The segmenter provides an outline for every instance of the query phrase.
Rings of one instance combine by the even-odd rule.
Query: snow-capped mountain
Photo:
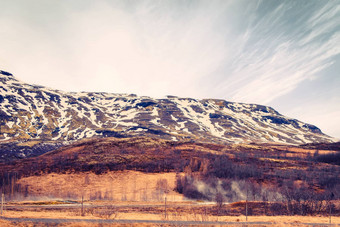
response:
[[[64,141],[81,139],[96,136],[108,136],[121,137],[137,135],[144,135],[177,141],[182,140],[188,140],[218,142],[274,142],[298,144],[313,142],[331,142],[332,138],[324,134],[315,126],[304,123],[297,120],[285,117],[270,107],[252,104],[246,104],[230,102],[223,100],[209,99],[199,100],[172,96],[162,99],[158,99],[130,94],[117,94],[84,92],[72,93],[55,90],[40,86],[26,84],[17,80],[13,75],[4,71],[0,71],[0,103],[1,129],[0,140],[21,139],[31,139]]]

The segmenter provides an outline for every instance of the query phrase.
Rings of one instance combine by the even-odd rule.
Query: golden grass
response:
[[[198,221],[221,222],[246,222],[246,216],[208,216],[193,214],[178,215],[174,213],[170,213],[166,220],[162,214],[149,214],[132,212],[130,213],[121,213],[117,219],[150,220],[158,220],[181,221]],[[133,224],[105,224],[87,223],[85,219],[98,219],[98,217],[92,216],[75,216],[70,213],[66,215],[61,213],[45,212],[21,212],[22,214],[18,216],[18,211],[13,212],[7,211],[5,217],[37,218],[51,218],[56,219],[60,218],[65,219],[83,219],[83,222],[74,222],[59,224],[58,226],[66,227],[101,226],[172,226],[165,224],[143,224],[139,223]],[[268,222],[273,223],[269,226],[309,226],[305,223],[312,223],[329,224],[329,217],[315,216],[248,216],[248,222]],[[44,224],[34,224],[30,222],[20,223],[15,223],[5,220],[0,219],[0,226],[8,227],[17,226],[21,227],[42,226],[49,226]],[[340,217],[332,217],[332,224],[340,224]],[[239,224],[231,225],[223,225],[224,226],[240,226]],[[254,226],[266,226],[264,225],[251,225]],[[208,225],[211,226],[222,226],[220,225]]]
[[[6,220],[0,219],[0,226],[5,226],[3,227],[9,226],[7,227],[14,226],[11,222]]]
[[[81,216],[80,212],[80,208],[68,209],[63,210],[61,209],[56,210],[44,209],[22,210],[6,210],[4,213],[4,217],[13,218],[39,218],[62,219],[96,219],[135,220],[165,220],[163,208],[155,208],[148,211],[140,211],[133,209],[134,205],[144,205],[138,202],[134,203],[125,202],[121,204],[128,204],[132,207],[121,212],[113,210],[111,215],[106,216],[102,216],[97,213],[86,212],[86,216]],[[175,221],[190,221],[235,222],[245,222],[247,218],[243,215],[237,216],[223,216],[207,215],[203,213],[195,212],[194,210],[190,209],[180,211],[176,209],[168,209],[166,220]],[[319,215],[317,216],[248,216],[248,222],[268,222],[280,224],[289,223],[318,223],[329,224],[329,217]],[[340,217],[331,217],[332,223],[336,223],[340,224]],[[159,204],[154,202],[155,203],[144,204],[146,207]],[[190,204],[183,202],[185,203],[175,203],[177,204],[188,205]],[[88,207],[84,209],[88,211]]]
[[[128,224],[107,224],[97,223],[77,222],[71,222],[69,223],[64,223],[56,225],[52,225],[54,226],[63,227],[113,227],[111,226],[118,227],[142,227],[161,226],[170,226],[172,225],[162,224],[163,225],[156,224],[138,223],[132,224],[134,223]],[[25,222],[19,222],[21,223],[16,222],[12,222],[5,220],[0,219],[0,226],[3,227],[40,227],[51,226],[48,224],[41,223]]]
[[[211,149],[203,146],[199,146],[196,144],[181,144],[183,145],[176,146],[176,150],[193,150],[191,151],[200,150],[198,151],[212,154],[221,154],[222,152],[218,150]]]
[[[314,149],[310,149],[298,147],[288,146],[277,146],[273,145],[270,147],[280,150],[287,151],[297,153],[297,154],[305,156],[309,154],[312,155],[317,151]],[[323,154],[328,154],[333,153],[336,151],[330,150],[318,150],[318,152],[320,155]]]
[[[98,217],[90,215],[85,216],[81,216],[79,212],[65,211],[67,212],[49,211],[44,210],[42,211],[14,211],[8,210],[10,211],[6,211],[4,217],[13,218],[39,218],[58,219],[98,219]]]
[[[104,198],[118,201],[122,200],[137,201],[154,201],[163,200],[163,196],[157,189],[157,181],[166,178],[170,192],[167,199],[170,201],[181,201],[184,196],[174,191],[176,179],[176,173],[144,173],[136,171],[116,171],[98,175],[91,172],[62,174],[52,173],[39,176],[33,176],[22,178],[17,182],[23,187],[28,186],[28,191],[30,195],[44,197],[64,198],[73,197],[79,200],[83,194],[85,200],[95,197],[97,199]]]
[[[276,162],[283,163],[292,163],[292,161],[287,159],[283,159],[271,158],[258,158],[259,160],[264,161]]]
[[[29,141],[28,141],[17,144],[19,146],[26,146],[31,147],[35,145],[40,143],[40,141],[36,141],[33,140]]]

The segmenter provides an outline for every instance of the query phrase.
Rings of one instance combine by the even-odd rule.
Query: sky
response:
[[[261,0],[148,0],[0,0],[0,70],[11,72],[17,78],[27,83],[36,84],[66,91],[91,91],[117,93],[130,93],[160,98],[171,95],[201,99],[206,98],[224,99],[230,101],[266,105],[274,108],[282,114],[318,126],[324,133],[340,139],[340,0],[301,0],[297,1]]]

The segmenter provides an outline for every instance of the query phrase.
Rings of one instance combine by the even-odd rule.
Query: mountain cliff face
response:
[[[25,140],[34,139],[46,141],[54,140],[60,142],[92,137],[108,137],[148,136],[176,141],[185,140],[206,141],[219,143],[272,142],[298,144],[314,142],[331,142],[332,138],[324,134],[315,126],[304,123],[297,120],[285,117],[270,107],[252,104],[246,104],[230,102],[223,100],[209,99],[199,100],[172,96],[162,99],[157,99],[129,94],[116,94],[87,92],[69,93],[40,86],[26,84],[17,80],[12,74],[0,70],[0,106],[1,128],[0,140],[4,141],[15,140]]]

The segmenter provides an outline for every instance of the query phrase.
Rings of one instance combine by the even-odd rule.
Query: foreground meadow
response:
[[[198,225],[211,226],[240,226],[246,224],[254,226],[311,226],[318,224],[317,226],[329,224],[330,220],[329,216],[324,215],[312,216],[272,216],[258,215],[246,216],[242,214],[245,203],[241,202],[230,204],[225,204],[221,209],[215,204],[207,204],[195,201],[175,202],[168,202],[167,204],[159,202],[130,202],[126,201],[122,202],[96,201],[91,202],[87,201],[82,205],[80,201],[72,201],[79,203],[75,203],[56,201],[42,201],[38,202],[26,201],[24,202],[12,203],[7,206],[3,214],[3,218],[12,218],[11,220],[4,220],[0,219],[0,226],[82,226],[194,226]],[[118,221],[123,220],[132,220],[128,223],[100,223],[100,220],[113,220]],[[331,224],[340,224],[340,216],[335,217],[331,216]],[[39,222],[33,219],[50,219],[53,221],[49,223]],[[142,220],[155,221],[159,221],[162,223],[143,223]],[[223,215],[224,209],[234,215]],[[28,221],[20,222],[13,218],[25,219]],[[180,221],[179,225],[171,221]],[[63,220],[64,223],[58,223],[58,220]],[[257,224],[262,222],[266,224]],[[251,207],[251,203],[247,204]],[[89,222],[95,220],[97,222]]]

